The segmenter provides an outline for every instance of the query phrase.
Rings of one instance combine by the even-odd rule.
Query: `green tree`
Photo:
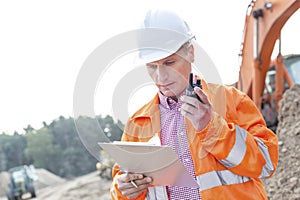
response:
[[[33,164],[37,167],[44,168],[48,170],[53,172],[57,171],[57,163],[59,160],[61,150],[59,146],[57,145],[53,145],[53,136],[49,131],[47,128],[41,128],[41,129],[27,133],[26,136],[28,146],[25,152],[27,156],[33,159]]]
[[[68,119],[62,116],[55,120],[48,126],[53,136],[53,143],[60,146],[61,150],[61,156],[58,169],[61,169],[57,173],[58,175],[69,178],[85,174],[95,170],[95,164],[97,160],[89,154],[82,142],[77,132],[75,125],[74,119],[70,117]]]
[[[24,151],[26,147],[27,146],[25,137],[16,132],[12,135],[2,134],[0,136],[0,154],[1,158],[0,162],[1,162],[0,166],[0,170],[8,170],[9,168],[21,165],[27,164],[29,160],[25,157]]]
[[[7,160],[5,152],[0,148],[0,173],[2,171],[6,171],[7,169],[6,170],[7,166]]]
[[[115,124],[115,122],[113,118],[111,116],[107,115],[106,117],[97,116],[96,118],[98,121],[107,138],[111,141],[120,141],[124,127],[124,126],[121,121],[118,120]]]
[[[98,116],[94,118],[86,117],[80,117],[77,120],[76,127],[73,117],[66,118],[63,116],[58,117],[60,118],[54,120],[49,124],[43,121],[43,128],[36,130],[29,124],[25,129],[25,135],[21,135],[16,132],[12,135],[0,134],[0,171],[7,170],[12,167],[27,164],[33,164],[38,168],[44,168],[60,176],[70,178],[86,174],[95,170],[96,163],[100,156],[100,149],[98,142],[105,140],[109,141],[120,140],[124,125],[119,121],[115,122],[111,116],[102,117]],[[84,132],[86,134],[77,134],[80,132]]]

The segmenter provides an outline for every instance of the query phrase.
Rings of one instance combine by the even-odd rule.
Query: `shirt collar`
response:
[[[182,103],[180,99],[180,96],[184,95],[185,93],[185,91],[178,97],[178,102],[177,102],[173,99],[170,97],[168,97],[164,96],[159,90],[158,94],[159,98],[159,104],[166,108],[171,109],[175,108],[177,105],[181,105]]]

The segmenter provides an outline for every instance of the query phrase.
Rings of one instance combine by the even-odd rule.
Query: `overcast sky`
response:
[[[16,130],[21,133],[23,128],[30,124],[37,129],[41,127],[43,121],[48,123],[62,115],[66,117],[73,116],[73,96],[75,81],[82,65],[92,51],[105,41],[118,34],[136,28],[148,8],[155,7],[167,7],[176,11],[188,22],[197,39],[197,43],[206,51],[220,71],[224,83],[230,84],[237,81],[238,69],[238,57],[247,5],[250,1],[231,0],[225,1],[198,1],[194,0],[188,1],[148,1],[144,0],[126,1],[104,1],[54,0],[48,1],[34,0],[0,1],[0,88],[1,92],[0,109],[0,132],[12,133]],[[286,30],[283,34],[283,40],[282,45],[283,53],[300,53],[299,30],[299,11],[286,25]],[[111,95],[107,92],[107,105],[96,110],[97,114],[110,114]],[[139,103],[143,103],[148,97],[143,96]],[[130,113],[137,108],[132,107]]]

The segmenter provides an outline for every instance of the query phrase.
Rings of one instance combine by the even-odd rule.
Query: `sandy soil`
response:
[[[43,169],[40,169],[36,171],[40,178],[36,182],[36,190],[37,196],[36,200],[61,200],[59,199],[70,200],[78,199],[85,200],[110,200],[109,193],[109,188],[111,181],[106,180],[99,177],[97,171],[71,180],[65,180]],[[0,200],[6,200],[6,197],[0,197]],[[2,183],[4,179],[0,179]],[[28,200],[27,196],[24,197]]]
[[[278,136],[279,144],[279,158],[278,167],[273,177],[269,179],[265,180],[266,189],[271,200],[300,200],[300,179],[299,181],[300,173],[300,85],[295,84],[292,88],[285,92],[283,98],[280,102],[279,118],[279,123],[276,131]]]
[[[109,200],[109,189],[110,181],[104,180],[100,178],[96,172],[71,180],[67,181],[63,183],[49,187],[43,188],[37,192],[37,200],[54,200],[58,199],[71,200],[75,199],[90,200],[97,200],[101,199],[105,200]]]

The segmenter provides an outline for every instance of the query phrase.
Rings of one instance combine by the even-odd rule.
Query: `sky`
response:
[[[73,96],[75,84],[82,65],[91,53],[101,44],[118,34],[137,28],[147,9],[154,7],[164,7],[174,10],[186,20],[197,39],[197,43],[205,50],[219,70],[223,83],[230,84],[237,81],[239,65],[238,55],[241,42],[247,5],[250,1],[233,0],[221,1],[203,1],[189,0],[185,1],[171,0],[161,1],[131,0],[125,1],[63,0],[53,0],[49,1],[33,0],[0,1],[0,89],[1,93],[0,108],[0,133],[4,132],[10,134],[16,131],[22,134],[24,126],[30,125],[37,129],[41,127],[43,122],[49,123],[60,116],[73,117]],[[128,62],[128,58],[120,58],[111,67],[112,71],[106,70],[107,74],[100,79],[96,88],[102,92],[95,92],[95,102],[102,100],[100,104],[95,103],[95,112],[102,115],[111,114],[111,107],[112,95],[117,83],[126,73],[126,68],[122,67]],[[282,33],[282,54],[300,53],[300,42],[296,35],[299,31],[300,16],[298,11],[287,23]],[[135,90],[127,101],[126,113],[130,114],[151,97],[156,92],[150,84]],[[115,85],[107,84],[106,80],[111,79],[112,75],[115,80]]]

